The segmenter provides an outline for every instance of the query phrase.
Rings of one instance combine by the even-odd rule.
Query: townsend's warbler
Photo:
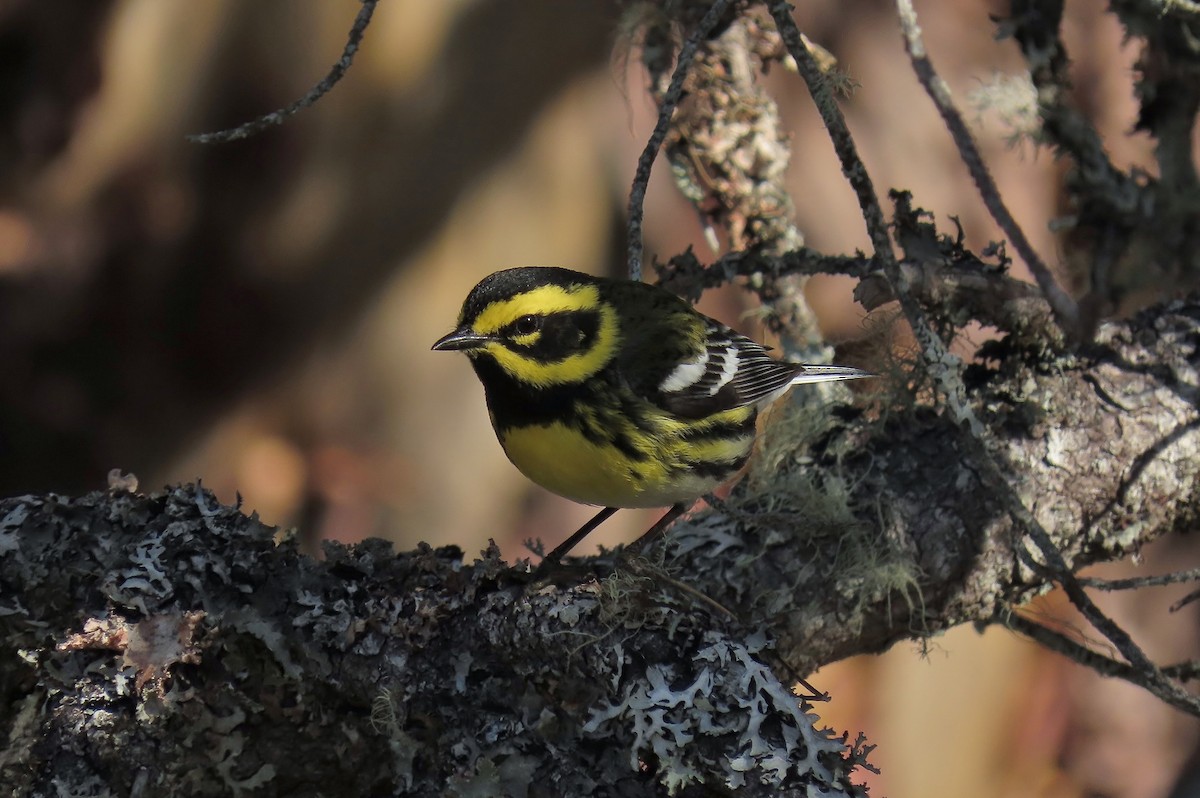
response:
[[[546,559],[556,559],[616,509],[674,505],[665,522],[741,470],[752,450],[757,412],[795,384],[845,380],[871,376],[868,372],[849,367],[799,364],[771,359],[765,348],[701,313],[665,289],[638,282],[600,278],[562,268],[530,267],[501,270],[483,279],[466,297],[455,330],[434,343],[432,349],[466,352],[484,388],[491,422],[507,456],[529,479],[566,498],[607,508]]]

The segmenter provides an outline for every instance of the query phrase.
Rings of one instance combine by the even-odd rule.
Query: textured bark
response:
[[[1017,551],[1028,543],[1001,502],[999,485],[984,483],[957,430],[938,414],[925,410],[891,418],[839,462],[825,461],[825,475],[854,486],[850,504],[881,549],[894,552],[884,565],[908,562],[912,574],[919,574],[919,590],[898,596],[887,576],[844,566],[843,541],[783,536],[738,528],[730,549],[695,563],[702,577],[692,585],[725,605],[752,611],[778,635],[780,654],[802,673],[852,654],[880,651],[917,630],[934,632],[965,622],[990,622],[1049,586],[1020,562]],[[1002,342],[984,348],[993,368],[971,367],[974,407],[986,421],[1011,483],[1073,568],[1119,557],[1162,535],[1193,523],[1200,458],[1200,412],[1196,409],[1200,305],[1182,301],[1101,328],[1089,355],[1060,357],[1017,351]],[[749,607],[743,592],[747,584],[788,592]],[[729,526],[718,523],[698,527],[690,534],[728,541]],[[754,609],[766,605],[784,608],[773,615]],[[731,558],[728,550],[751,554]]]
[[[707,794],[687,785],[713,780],[746,795],[854,795],[849,774],[861,754],[819,727],[765,665],[767,637],[722,630],[707,613],[630,583],[620,590],[588,578],[564,587],[530,585],[527,574],[507,568],[491,550],[469,567],[453,547],[394,555],[388,545],[373,540],[351,549],[330,545],[324,563],[299,555],[290,541],[275,545],[273,531],[191,485],[152,496],[97,492],[76,500],[28,496],[0,503],[4,706],[15,708],[4,725],[11,746],[0,759],[0,772],[14,795],[393,795],[513,796]]]
[[[820,718],[801,710],[770,669],[783,666],[797,672],[963,622],[989,622],[1048,585],[1017,559],[1020,536],[992,485],[982,484],[955,430],[926,408],[880,416],[846,414],[828,429],[802,471],[818,490],[845,484],[853,535],[824,533],[802,519],[769,512],[748,525],[754,479],[724,509],[693,518],[670,538],[669,576],[652,566],[596,557],[541,583],[499,561],[493,550],[469,565],[454,548],[395,554],[382,542],[327,547],[325,561],[307,559],[265,527],[190,485],[149,496],[110,491],[73,499],[25,496],[0,502],[0,674],[7,750],[0,756],[0,775],[15,795],[89,794],[182,795],[613,795],[708,794],[723,789],[742,795],[854,794],[852,768],[863,761],[863,748],[820,730]],[[971,369],[972,399],[1021,496],[1074,567],[1113,558],[1193,521],[1197,475],[1196,344],[1200,339],[1200,304],[1179,302],[1103,328],[1091,355],[1058,357],[998,344],[988,350],[993,369]],[[852,555],[850,539],[872,541],[874,558]],[[712,598],[743,620],[734,621],[697,595]]]

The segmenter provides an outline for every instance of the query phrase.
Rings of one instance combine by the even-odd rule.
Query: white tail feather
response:
[[[795,375],[789,385],[822,383],[873,377],[877,375],[857,368],[831,365],[813,365],[805,364],[802,371]]]

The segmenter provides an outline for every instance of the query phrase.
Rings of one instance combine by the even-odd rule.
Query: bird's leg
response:
[[[651,528],[628,547],[630,552],[641,553],[650,545],[657,541],[668,527],[690,507],[690,503],[675,503],[667,511]]]
[[[618,508],[612,507],[606,507],[601,510],[574,533],[545,556],[539,566],[539,570],[543,572],[558,565],[562,558],[584,539],[592,531],[616,512]]]
[[[568,553],[596,528],[615,513],[618,508],[605,507],[547,555],[538,566],[538,572],[543,573],[558,566],[563,557]],[[631,552],[640,552],[660,538],[666,529],[688,509],[691,504],[685,503],[677,503],[669,508],[666,512],[651,528],[628,547]]]

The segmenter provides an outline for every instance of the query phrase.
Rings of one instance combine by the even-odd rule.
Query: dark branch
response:
[[[1200,568],[1154,576],[1146,576],[1112,580],[1086,577],[1078,577],[1080,586],[1107,591],[1119,591],[1169,585],[1200,580]]]
[[[188,135],[186,139],[192,143],[207,144],[224,143],[250,137],[271,127],[281,125],[287,118],[312,105],[331,90],[342,78],[350,67],[379,0],[360,0],[362,5],[351,28],[340,58],[331,68],[327,74],[303,96],[289,105],[233,128],[214,132]]]
[[[640,281],[642,277],[643,242],[642,225],[644,200],[653,164],[667,134],[673,113],[680,99],[692,60],[699,46],[716,26],[728,9],[730,0],[715,0],[707,12],[687,37],[680,49],[670,84],[661,101],[656,124],[637,162],[628,205],[627,248],[627,261],[630,280]]]
[[[1053,274],[1037,253],[1019,225],[1009,211],[964,121],[953,104],[948,87],[936,72],[926,52],[911,0],[896,0],[907,51],[918,79],[935,105],[976,185],[986,207],[1027,265],[1054,312],[1055,318],[1069,338],[1078,335],[1079,313],[1074,300],[1059,286]]]

